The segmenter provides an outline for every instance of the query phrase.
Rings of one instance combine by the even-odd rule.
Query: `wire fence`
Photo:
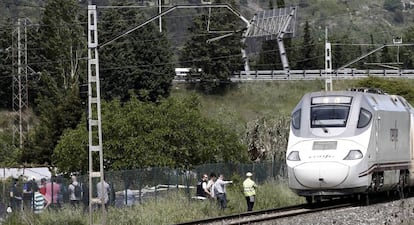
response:
[[[174,169],[164,168],[150,168],[133,170],[113,171],[109,171],[105,172],[105,181],[109,184],[108,193],[109,199],[108,204],[117,207],[122,207],[135,204],[139,204],[145,201],[151,201],[166,195],[168,192],[180,190],[184,191],[190,199],[196,195],[196,184],[203,174],[207,174],[214,173],[218,175],[223,174],[227,180],[242,180],[247,172],[252,172],[254,175],[254,180],[259,184],[271,179],[283,179],[287,177],[287,170],[284,162],[262,162],[260,163],[246,164],[230,163],[210,164],[200,165],[191,170]],[[47,181],[47,183],[57,184],[52,192],[52,198],[55,196],[58,207],[63,207],[70,206],[71,196],[69,185],[73,182],[70,177],[59,176]],[[13,192],[13,179],[7,179],[3,181],[3,191],[1,195],[3,206],[6,207],[11,204],[10,192]],[[82,196],[78,202],[86,207],[89,203],[89,197],[88,176],[78,176],[78,181],[82,187]],[[22,194],[26,181],[20,180],[17,184],[14,191],[18,190],[16,195]],[[92,190],[93,197],[97,196],[98,179],[93,179]],[[35,209],[35,202],[33,198],[31,209]],[[37,182],[39,189],[45,185]],[[21,203],[22,207],[27,204]],[[2,210],[0,206],[0,215]]]

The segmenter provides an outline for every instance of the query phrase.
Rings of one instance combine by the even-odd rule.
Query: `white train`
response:
[[[413,145],[414,125],[414,109],[403,97],[384,94],[379,92],[373,93],[365,88],[352,91],[315,92],[306,94],[294,109],[291,118],[291,125],[286,157],[286,161],[288,169],[289,187],[300,196],[305,196],[307,201],[312,202],[315,198],[329,198],[334,196],[355,195],[364,195],[368,198],[368,194],[378,192],[396,190],[402,193],[404,189],[414,184],[414,149]]]

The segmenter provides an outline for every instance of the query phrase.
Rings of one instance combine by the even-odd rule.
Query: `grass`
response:
[[[165,198],[161,198],[128,208],[109,208],[106,220],[106,224],[111,225],[125,225],[148,224],[156,225],[159,224],[171,224],[224,215],[241,213],[246,211],[246,204],[245,199],[241,191],[241,183],[236,183],[228,186],[228,208],[223,211],[219,210],[215,201],[209,201],[189,200],[187,193],[181,192],[170,192]],[[71,210],[69,206],[58,211],[46,211],[38,215],[34,215],[30,213],[21,213],[10,216],[2,225],[50,225],[54,224],[65,225],[85,225],[89,223],[88,219],[89,215],[82,212],[82,210]],[[272,180],[260,185],[257,190],[257,201],[253,210],[258,210],[304,203],[304,199],[296,195],[288,189],[286,183]],[[99,222],[101,218],[99,209],[94,216],[96,216],[94,222]]]
[[[212,118],[218,119],[224,124],[234,128],[234,130],[242,132],[241,135],[244,135],[245,127],[248,122],[260,118],[277,118],[281,116],[285,116],[289,117],[291,112],[304,94],[308,92],[324,90],[325,86],[324,80],[316,80],[312,81],[283,81],[261,82],[251,82],[238,84],[233,88],[222,95],[204,95],[192,90],[187,90],[183,84],[176,84],[172,92],[172,96],[183,96],[192,94],[198,96],[201,102],[203,114]],[[334,90],[344,90],[348,87],[352,87],[356,85],[357,80],[349,80],[345,81],[334,81]]]

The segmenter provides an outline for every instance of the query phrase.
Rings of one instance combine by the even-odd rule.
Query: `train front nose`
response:
[[[347,177],[349,173],[349,167],[345,165],[339,163],[333,162],[311,162],[305,163],[294,167],[294,174],[295,178],[302,186],[310,188],[333,188],[343,183]]]

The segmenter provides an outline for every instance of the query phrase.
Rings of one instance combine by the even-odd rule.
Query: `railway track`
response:
[[[258,211],[248,212],[226,216],[205,219],[180,223],[175,225],[190,225],[215,224],[219,225],[224,224],[229,225],[248,224],[252,224],[261,222],[274,220],[282,218],[300,215],[318,212],[328,210],[344,208],[358,205],[361,202],[354,202],[344,199],[346,200],[337,200],[329,201],[311,205],[305,204],[286,207],[270,209]]]

